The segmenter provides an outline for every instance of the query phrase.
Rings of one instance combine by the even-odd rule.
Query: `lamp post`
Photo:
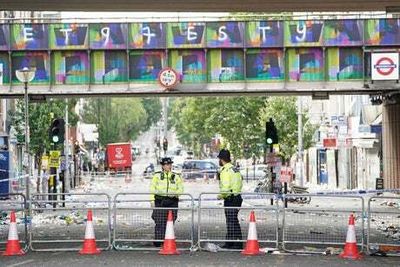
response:
[[[24,83],[24,89],[25,111],[25,153],[27,161],[26,174],[26,199],[29,200],[30,198],[30,193],[29,189],[31,170],[31,164],[29,152],[29,140],[30,142],[29,133],[29,122],[28,89],[28,83],[32,81],[34,79],[35,75],[35,70],[30,69],[26,67],[22,68],[24,69],[16,70],[16,76],[19,81],[23,83]]]

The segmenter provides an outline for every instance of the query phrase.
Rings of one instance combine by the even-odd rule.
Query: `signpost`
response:
[[[371,53],[371,70],[372,80],[399,80],[399,53]]]

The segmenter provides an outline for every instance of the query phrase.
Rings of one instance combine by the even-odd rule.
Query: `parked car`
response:
[[[213,162],[209,160],[187,160],[183,162],[182,171],[182,178],[185,179],[201,179],[205,178],[212,179],[217,177],[218,170],[218,166]]]
[[[255,165],[249,165],[246,169],[246,166],[241,168],[240,167],[240,172],[243,178],[243,179],[256,180],[264,178],[268,169],[268,165],[262,164],[259,164]]]

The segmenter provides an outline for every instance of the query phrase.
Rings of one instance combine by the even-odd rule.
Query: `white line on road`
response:
[[[30,260],[28,260],[21,262],[9,265],[8,266],[8,267],[12,267],[24,265],[28,263],[34,262],[34,260],[32,259]]]

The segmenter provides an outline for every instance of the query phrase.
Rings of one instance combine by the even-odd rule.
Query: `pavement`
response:
[[[16,257],[0,257],[0,266],[14,267],[19,266],[41,266],[46,267],[67,266],[76,267],[83,266],[87,267],[92,266],[189,266],[287,266],[295,267],[328,266],[395,266],[399,266],[400,258],[392,257],[376,257],[366,256],[361,260],[357,261],[340,259],[338,256],[306,255],[268,254],[260,256],[243,256],[238,252],[220,252],[216,253],[206,252],[184,252],[178,256],[160,256],[157,251],[105,251],[98,255],[81,256],[76,252],[30,252],[24,256]]]

